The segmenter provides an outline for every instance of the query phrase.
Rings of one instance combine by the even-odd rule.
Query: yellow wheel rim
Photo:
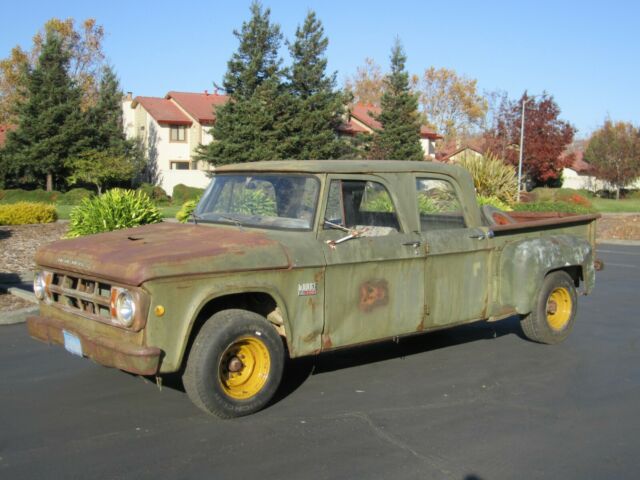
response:
[[[262,389],[267,380],[270,369],[270,356],[266,345],[259,339],[251,337],[237,339],[226,349],[221,358],[218,371],[219,381],[225,393],[232,398],[240,400],[251,398]]]
[[[572,299],[568,290],[562,286],[553,290],[547,301],[546,309],[547,321],[550,327],[554,330],[559,331],[565,328],[571,317],[572,309]]]

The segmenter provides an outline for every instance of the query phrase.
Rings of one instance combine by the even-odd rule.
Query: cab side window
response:
[[[367,227],[380,227],[388,229],[388,233],[400,230],[396,210],[392,200],[386,188],[378,182],[353,180],[332,180],[330,186],[328,200],[325,217],[328,221],[348,228]]]
[[[424,231],[466,228],[464,217],[460,201],[452,184],[446,180],[436,179],[418,178],[416,181],[416,199],[420,218],[421,230]]]

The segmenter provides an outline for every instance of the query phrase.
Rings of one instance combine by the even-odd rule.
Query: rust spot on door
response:
[[[332,342],[330,336],[326,334],[323,334],[322,337],[322,346],[323,350],[326,349],[328,349],[332,347]]]
[[[369,312],[378,307],[387,305],[389,301],[388,294],[388,284],[386,280],[375,280],[373,281],[369,281],[361,284],[359,291],[359,309],[365,312]]]

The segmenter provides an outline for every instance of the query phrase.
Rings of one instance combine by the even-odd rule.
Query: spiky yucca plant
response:
[[[162,221],[161,213],[148,196],[144,192],[120,189],[113,189],[97,197],[86,198],[76,207],[71,210],[69,228],[66,237],[70,238],[127,228],[153,223],[157,223]]]
[[[465,168],[470,172],[478,195],[487,198],[494,197],[509,205],[515,202],[517,195],[517,178],[516,171],[514,167],[505,163],[502,159],[490,153],[488,153],[482,156],[464,155],[455,163]]]

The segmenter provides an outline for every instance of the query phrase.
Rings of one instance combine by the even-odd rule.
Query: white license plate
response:
[[[82,357],[83,355],[81,342],[79,338],[75,335],[63,329],[64,342],[64,346],[67,351],[74,355]]]

